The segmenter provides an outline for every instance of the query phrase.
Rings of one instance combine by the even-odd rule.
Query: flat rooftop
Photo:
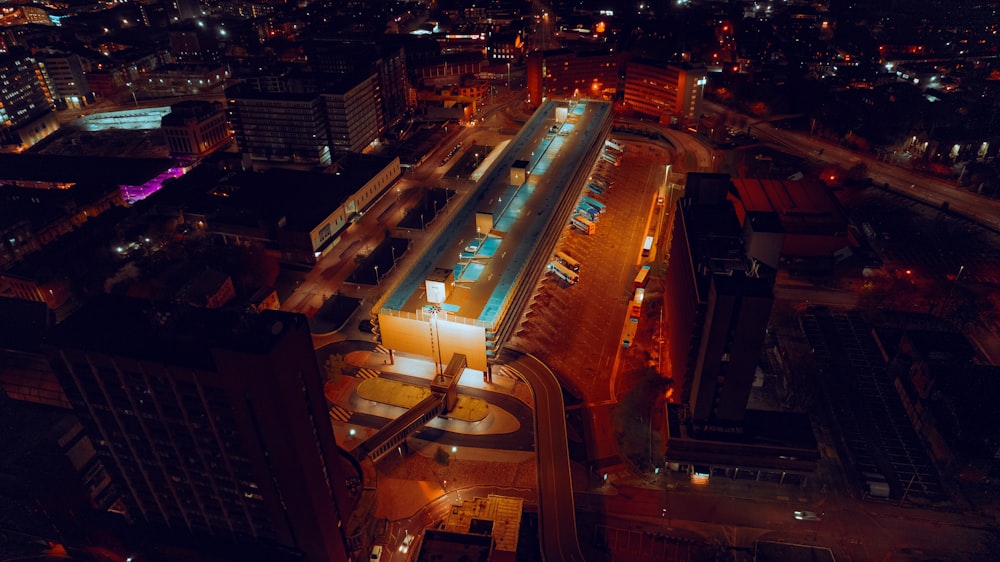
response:
[[[569,119],[556,125],[555,112],[559,103],[550,101],[541,107],[496,159],[493,166],[421,258],[383,302],[381,313],[396,311],[415,312],[429,306],[423,283],[436,270],[451,270],[454,287],[442,308],[452,318],[459,318],[492,330],[501,320],[507,300],[537,244],[539,236],[552,218],[558,201],[593,142],[610,110],[608,103],[590,101],[578,102],[569,112]],[[520,160],[529,161],[530,176],[522,186],[511,186],[510,169]],[[477,231],[476,213],[489,213],[494,225],[489,232]]]

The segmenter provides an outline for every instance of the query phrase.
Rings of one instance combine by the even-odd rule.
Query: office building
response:
[[[33,57],[24,54],[5,53],[0,55],[0,150],[22,151],[58,129],[58,123],[53,113],[53,104],[40,68]]]
[[[275,311],[243,314],[212,309],[177,306],[159,308],[146,301],[106,295],[89,303],[56,327],[49,344],[50,359],[77,414],[81,418],[123,499],[128,518],[146,527],[206,539],[233,552],[245,547],[254,551],[241,559],[281,560],[280,552],[297,551],[307,561],[338,562],[348,560],[342,526],[355,506],[342,469],[344,465],[328,420],[322,382],[305,316]]]
[[[171,105],[171,112],[161,119],[161,128],[167,141],[168,148],[172,157],[190,159],[198,159],[206,155],[232,141],[222,104],[218,102],[196,101],[186,101]]]
[[[327,129],[325,99],[317,93],[266,93],[253,90],[246,83],[226,89],[227,103],[227,117],[234,132],[239,149],[254,159],[278,161],[329,164],[331,160]]]
[[[325,102],[328,137],[331,151],[335,154],[344,154],[352,152],[361,152],[369,145],[378,139],[380,132],[380,116],[382,109],[378,104],[378,98],[372,94],[378,91],[378,77],[374,74],[351,79],[345,78],[323,88],[323,98]]]
[[[534,108],[540,106],[546,98],[563,98],[580,97],[604,99],[612,98],[618,87],[618,76],[619,66],[618,57],[607,51],[578,52],[568,49],[551,50],[530,52],[527,58],[527,83],[529,102]]]
[[[53,101],[68,107],[78,107],[86,103],[92,98],[86,76],[82,59],[77,54],[55,53],[36,55],[38,63]]]
[[[639,113],[656,118],[665,123],[685,122],[700,116],[703,92],[707,74],[706,69],[685,63],[664,64],[647,61],[631,61],[626,65],[624,98],[627,107]]]
[[[403,47],[393,41],[346,38],[328,38],[314,41],[307,45],[307,53],[311,66],[316,73],[333,79],[344,78],[353,81],[358,76],[376,75],[376,86],[372,93],[379,107],[378,134],[382,133],[401,119],[407,107],[407,68]]]

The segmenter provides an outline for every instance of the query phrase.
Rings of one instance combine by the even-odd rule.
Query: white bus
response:
[[[568,268],[558,261],[551,261],[548,266],[549,271],[553,271],[556,275],[571,285],[578,283],[579,278],[578,274]]]
[[[642,257],[649,257],[651,252],[652,247],[654,242],[654,236],[646,236],[644,242],[642,249],[642,254],[641,252]]]
[[[556,259],[572,271],[577,272],[580,270],[580,263],[575,260],[565,253],[561,251],[557,251],[555,254]]]

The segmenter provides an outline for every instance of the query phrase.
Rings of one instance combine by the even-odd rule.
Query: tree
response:
[[[344,356],[340,354],[331,354],[324,364],[324,369],[326,376],[327,382],[338,383],[343,373],[345,365]]]

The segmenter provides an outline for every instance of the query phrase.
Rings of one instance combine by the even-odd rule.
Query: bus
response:
[[[592,182],[587,185],[587,188],[595,194],[600,196],[605,194],[605,188],[593,182]]]
[[[560,278],[572,286],[577,283],[579,279],[579,275],[558,261],[553,261],[548,264],[548,269],[556,274]]]
[[[641,315],[641,310],[645,289],[640,287],[636,289],[634,298],[630,306],[630,319],[638,320]]]
[[[615,139],[609,139],[611,138],[605,140],[605,145],[606,147],[621,151],[624,151],[624,145],[619,141]]]
[[[647,265],[641,267],[635,278],[634,283],[634,288],[643,288],[647,285],[648,281],[648,277],[650,272],[651,266]]]
[[[591,206],[581,201],[578,205],[576,209],[576,213],[596,223],[599,219],[598,218],[599,211]]]
[[[557,251],[555,254],[556,259],[563,264],[572,271],[577,272],[580,270],[580,263],[575,260],[567,254],[561,251]]]
[[[582,202],[596,209],[600,213],[604,213],[606,210],[606,205],[588,196],[583,196],[581,199]]]
[[[651,252],[654,241],[654,236],[646,236],[644,242],[642,249],[642,257],[649,257]]]
[[[630,318],[626,326],[625,332],[622,341],[622,348],[629,348],[632,344],[636,335],[638,323],[638,319]]]
[[[586,234],[590,235],[596,233],[596,225],[591,221],[585,217],[580,215],[572,216],[571,225]]]

